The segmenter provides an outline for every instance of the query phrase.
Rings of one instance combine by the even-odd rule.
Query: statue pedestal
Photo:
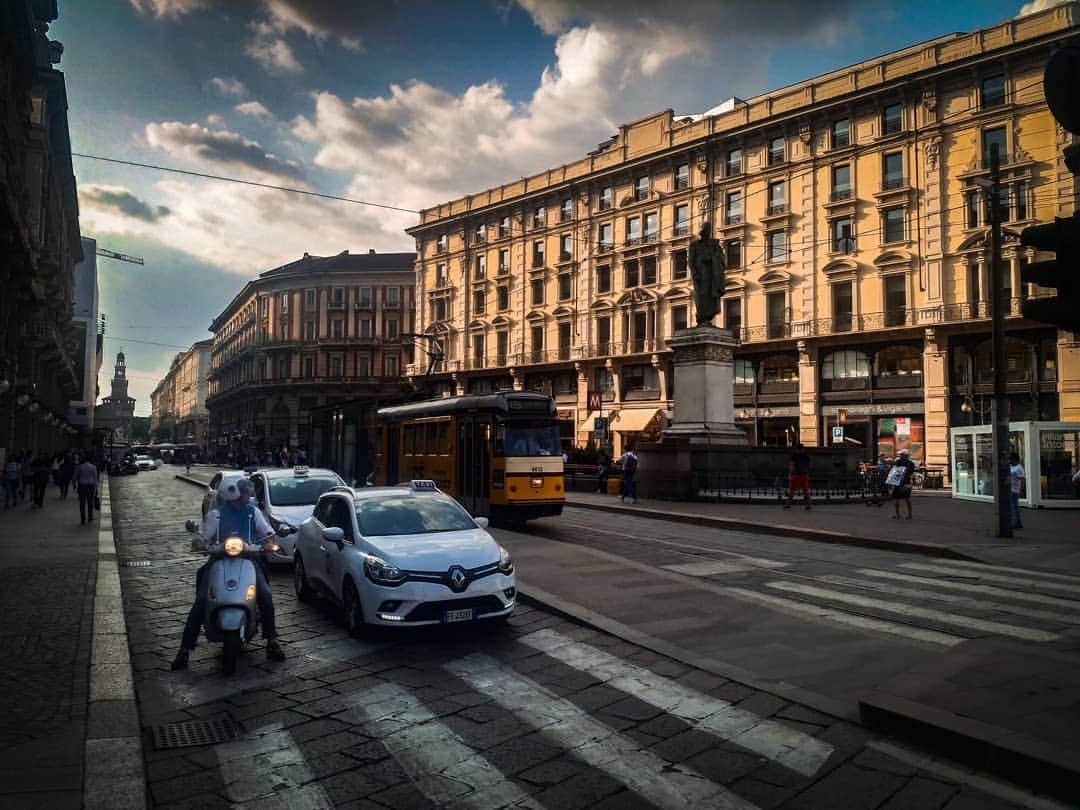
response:
[[[673,352],[674,376],[674,413],[671,425],[663,431],[665,436],[688,438],[691,445],[748,445],[746,434],[734,424],[733,383],[733,353],[737,342],[731,331],[708,325],[678,331],[666,342]]]

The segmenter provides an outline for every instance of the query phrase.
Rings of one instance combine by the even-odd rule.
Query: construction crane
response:
[[[117,260],[136,264],[140,265],[144,265],[144,261],[142,257],[133,256],[98,247],[96,250],[96,255],[111,258]]]

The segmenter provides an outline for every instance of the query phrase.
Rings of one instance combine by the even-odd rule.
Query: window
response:
[[[659,380],[657,371],[652,365],[634,365],[624,367],[622,376],[623,380],[624,391],[657,391],[659,387]]]
[[[544,283],[543,279],[533,279],[530,283],[530,294],[531,304],[534,306],[539,306],[544,304]]]
[[[832,182],[831,199],[833,201],[849,200],[852,196],[850,183],[851,177],[850,164],[843,164],[832,167],[831,178]]]
[[[1009,219],[1009,190],[1007,186],[1000,186],[999,193],[997,199],[998,216],[1000,221],[1004,222]],[[993,213],[991,209],[993,199],[988,190],[984,195],[986,202],[986,210],[985,219],[988,224],[993,220]]]
[[[742,191],[731,191],[726,194],[725,201],[725,225],[739,225],[742,221]]]
[[[398,374],[398,357],[394,355],[389,355],[384,358],[384,372],[386,377],[396,377]]]
[[[496,365],[503,366],[507,365],[508,353],[509,333],[506,331],[500,331],[496,333]]]
[[[289,293],[282,293],[280,296],[280,313],[283,315],[288,314],[289,310]]]
[[[437,237],[435,247],[436,253],[441,253],[447,250],[448,243],[448,239],[446,234],[442,234]]]
[[[833,149],[845,147],[850,144],[850,120],[846,118],[834,121],[831,128],[831,145]]]
[[[650,183],[648,175],[636,178],[634,188],[634,196],[635,200],[640,201],[646,199],[648,196]]]
[[[742,152],[740,148],[736,148],[728,151],[725,162],[726,176],[731,177],[741,175],[742,171]]]
[[[486,241],[486,226],[483,224],[478,224],[474,230],[474,241],[477,243],[482,243]]]
[[[560,261],[567,261],[572,258],[573,242],[573,238],[572,234],[569,233],[561,235],[560,239]]]
[[[571,352],[571,324],[568,322],[558,323],[558,360],[569,360]]]
[[[341,309],[344,305],[345,290],[341,287],[334,287],[331,291],[330,307]]]
[[[642,258],[641,262],[642,276],[642,285],[652,285],[657,283],[657,261],[656,256],[647,256]]]
[[[399,294],[399,288],[395,287],[390,287],[385,289],[386,305],[390,308],[396,308],[400,305]]]
[[[676,168],[674,176],[674,190],[682,190],[689,187],[690,180],[689,165],[687,164],[682,164]]]
[[[882,116],[882,131],[884,135],[900,132],[902,128],[902,104],[892,104],[884,108]]]
[[[629,288],[638,286],[640,281],[638,260],[633,259],[624,261],[624,287]]]
[[[597,292],[602,293],[606,293],[611,291],[611,269],[610,265],[599,265],[597,268]]]
[[[672,253],[672,280],[678,280],[685,279],[688,274],[688,255],[686,250],[680,250]]]
[[[447,300],[444,296],[431,299],[431,320],[436,321],[443,321],[447,319]]]
[[[1006,163],[1006,128],[1003,126],[986,129],[982,132],[982,147],[983,163],[984,167],[989,167],[992,151],[996,145],[999,157],[1002,163]]]
[[[861,351],[851,350],[843,350],[826,354],[822,362],[822,369],[821,373],[823,379],[849,379],[866,378],[870,376],[870,367],[867,355]]]
[[[335,338],[339,338],[343,337],[343,319],[335,319],[331,321],[331,336]]]
[[[724,328],[730,331],[737,336],[740,333],[742,324],[742,300],[736,297],[723,299],[723,316]]]
[[[1015,214],[1013,219],[1017,221],[1027,220],[1028,216],[1028,207],[1027,203],[1028,187],[1026,181],[1019,181],[1013,187],[1015,206]]]
[[[477,256],[475,260],[474,277],[476,279],[483,279],[486,275],[486,255],[481,254]]]
[[[561,201],[560,208],[560,222],[567,222],[572,219],[573,209],[572,198],[566,198]]]
[[[832,241],[831,248],[833,253],[849,254],[853,253],[855,249],[855,240],[853,234],[853,219],[849,216],[833,220],[831,224],[831,233]]]
[[[310,341],[315,339],[316,335],[315,327],[317,323],[312,319],[305,320],[304,329],[304,339]]]
[[[969,191],[965,196],[966,228],[976,228],[979,224],[979,203],[980,193],[977,191]]]
[[[312,289],[305,289],[305,309],[313,309],[316,305],[316,290]]]
[[[368,317],[363,317],[358,320],[358,335],[362,338],[370,338],[372,334],[372,319]]]
[[[558,280],[558,294],[559,300],[564,301],[572,298],[572,275],[568,272],[564,272],[559,275]]]
[[[370,287],[361,287],[359,289],[358,304],[361,309],[370,309],[372,300],[372,291]]]
[[[779,181],[768,184],[768,205],[767,210],[769,215],[785,213],[787,209],[786,203],[785,186],[785,181]]]
[[[315,358],[311,356],[307,356],[303,358],[303,376],[306,378],[313,378],[315,375]]]
[[[544,338],[544,326],[540,325],[533,325],[530,330],[530,344],[534,362],[539,362],[543,360]]]
[[[361,354],[357,356],[357,377],[369,377],[370,375],[371,360],[369,355],[365,354]]]
[[[341,377],[343,372],[343,361],[341,355],[336,355],[329,358],[329,375],[332,377]]]
[[[534,228],[539,228],[545,225],[546,214],[544,206],[541,206],[534,209],[532,223]]]
[[[613,190],[611,186],[608,186],[601,189],[598,196],[598,209],[602,211],[611,209],[613,204]]]
[[[852,285],[850,281],[832,284],[832,332],[846,332],[852,330],[853,299],[852,294]]]
[[[472,348],[472,361],[474,368],[479,367],[483,367],[484,363],[484,356],[485,342],[483,334],[475,334],[471,336]]]
[[[497,306],[498,310],[503,311],[509,309],[509,289],[507,285],[499,285],[496,290]]]
[[[601,392],[605,394],[611,394],[614,390],[614,376],[611,370],[603,367],[594,368],[594,383],[593,390]],[[610,395],[603,399],[611,399]]]
[[[892,275],[886,277],[884,283],[885,317],[885,326],[897,326],[905,324],[906,316],[906,275]]]
[[[538,240],[533,242],[532,261],[532,267],[535,268],[543,267],[545,263],[545,244],[543,240]]]
[[[611,320],[609,316],[597,317],[596,324],[597,341],[600,354],[607,354],[611,353]]]
[[[675,219],[673,229],[673,236],[681,236],[689,234],[689,206],[685,204],[674,206]]]
[[[882,214],[883,228],[883,242],[887,243],[900,242],[905,240],[905,223],[904,208],[900,206],[889,208],[884,210]]]
[[[612,229],[613,227],[611,223],[604,223],[599,226],[599,244],[598,248],[600,252],[606,252],[613,249],[613,242]]]
[[[767,333],[769,338],[777,338],[786,337],[788,333],[786,302],[786,293],[782,291],[766,294],[767,320]]]
[[[1004,105],[1006,100],[1005,95],[1005,78],[1003,74],[1000,74],[984,78],[981,84],[981,104],[982,110]]]
[[[920,350],[912,346],[895,346],[886,348],[878,352],[876,359],[877,373],[882,376],[911,375],[921,375],[923,371],[923,356]]]
[[[280,355],[276,358],[275,365],[275,377],[278,379],[286,379],[289,375],[290,357]]]
[[[486,296],[483,290],[473,292],[473,315],[481,316],[485,314],[486,306]]]
[[[687,311],[685,306],[680,306],[678,307],[672,307],[672,328],[673,332],[678,332],[679,329],[685,329],[688,323],[687,316]]]
[[[510,267],[510,249],[500,249],[499,253],[498,274],[503,275],[509,273]]]
[[[654,212],[645,215],[644,240],[647,244],[657,241],[659,235],[658,214]]]
[[[751,385],[755,383],[755,374],[754,365],[752,361],[742,358],[735,358],[733,368],[733,380],[734,384]]]
[[[436,265],[435,284],[436,288],[440,288],[449,286],[449,279],[447,267],[446,263],[440,263]]]
[[[780,230],[770,231],[766,233],[766,258],[767,262],[780,262],[787,261],[786,231],[782,229]]]
[[[386,338],[389,340],[397,340],[400,334],[399,329],[399,321],[395,318],[390,318],[386,320]]]
[[[785,139],[782,135],[770,140],[768,144],[767,165],[772,166],[783,163],[785,159]]]
[[[500,238],[505,238],[510,236],[511,232],[511,223],[509,215],[501,218],[498,228],[498,234]]]
[[[640,244],[641,240],[641,221],[639,217],[631,217],[626,219],[626,245],[629,246]]]
[[[903,160],[901,152],[891,152],[883,155],[883,179],[882,186],[883,190],[897,189],[903,187],[904,183],[903,168]]]
[[[725,263],[726,267],[732,269],[738,269],[742,267],[742,262],[741,239],[731,239],[726,241],[724,245]]]

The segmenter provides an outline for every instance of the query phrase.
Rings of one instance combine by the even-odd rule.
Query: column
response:
[[[949,419],[949,397],[947,383],[947,347],[939,344],[935,328],[926,328],[924,336],[923,373],[924,396],[925,460],[927,466],[947,470],[948,464]]]
[[[991,285],[989,275],[989,267],[985,256],[979,256],[978,261],[979,283],[979,294],[977,315],[981,317],[985,317],[989,316],[989,311],[988,304]]]
[[[1019,315],[1021,312],[1021,302],[1023,298],[1023,291],[1021,287],[1020,274],[1020,265],[1019,256],[1014,253],[1009,259],[1010,291],[1009,313],[1013,315]]]
[[[820,434],[818,394],[818,355],[816,347],[809,346],[806,341],[800,340],[797,344],[799,356],[799,439],[805,446],[818,446],[822,444]]]

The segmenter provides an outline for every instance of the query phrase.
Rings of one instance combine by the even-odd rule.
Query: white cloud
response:
[[[295,181],[303,176],[303,168],[294,161],[283,159],[265,151],[259,143],[227,130],[210,130],[195,123],[187,124],[173,121],[147,124],[145,131],[146,142],[151,146],[162,150],[169,154],[183,157],[205,167],[237,171],[249,178],[253,171],[257,178]]]
[[[1025,3],[1020,9],[1017,16],[1024,16],[1049,9],[1062,4],[1067,0],[1032,0],[1032,2]]]
[[[206,7],[210,0],[130,0],[132,6],[141,14],[150,14],[157,18],[178,18],[197,9]]]
[[[257,100],[252,100],[236,105],[234,109],[241,114],[263,119],[268,120],[274,119],[273,113],[260,102]]]
[[[252,40],[245,46],[245,52],[267,69],[276,72],[298,73],[304,70],[303,66],[297,59],[291,47],[279,34],[277,30],[269,23],[258,21],[250,25],[254,33]]]
[[[207,115],[206,120],[209,125],[220,130],[226,126],[226,120],[221,114],[212,113]]]
[[[211,79],[212,86],[223,96],[229,96],[239,98],[245,98],[248,94],[248,90],[244,83],[240,80],[234,77],[215,77]]]

